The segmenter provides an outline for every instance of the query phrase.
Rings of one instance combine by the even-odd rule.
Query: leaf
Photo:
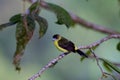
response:
[[[112,63],[109,61],[105,59],[101,58],[98,59],[102,61],[107,65],[107,66],[119,73],[120,73],[120,69]]]
[[[120,4],[120,0],[118,0],[119,6]]]
[[[70,15],[65,9],[55,4],[49,3],[47,3],[48,6],[50,10],[54,12],[57,16],[58,21],[56,23],[60,25],[65,24],[67,28],[71,28],[69,27],[72,26],[75,24]]]
[[[17,14],[13,16],[9,19],[10,22],[15,23],[20,22],[22,19],[22,14],[20,13],[18,14]]]
[[[119,42],[116,47],[119,52],[120,50],[120,42]]]
[[[37,9],[38,6],[39,8],[39,2],[38,1],[34,2],[29,8],[30,12],[31,13]]]
[[[17,23],[16,28],[16,38],[17,42],[16,46],[17,44],[16,49],[14,56],[13,62],[14,66],[15,64],[16,70],[20,71],[20,62],[22,57],[24,53],[25,48],[29,41],[33,35],[33,34],[35,27],[35,23],[33,19],[32,19],[30,15],[29,14],[26,18],[26,22],[22,22],[25,20],[22,21]],[[27,25],[24,24],[27,23]]]
[[[104,62],[103,61],[103,65],[106,70],[110,72],[114,71]]]
[[[17,14],[15,15],[10,18],[8,23],[1,24],[0,26],[0,30],[2,30],[2,29],[7,27],[10,26],[11,26],[17,23],[18,22],[20,22],[22,17],[21,14]]]
[[[3,24],[0,25],[0,30],[1,30],[9,26],[11,26],[15,24],[16,23],[10,22]]]
[[[48,24],[47,20],[42,17],[41,17],[37,15],[36,14],[35,19],[38,23],[40,27],[39,32],[39,38],[43,37],[45,34],[48,28]]]
[[[90,49],[85,53],[89,56],[91,54],[91,50]],[[99,46],[94,46],[93,48],[92,46],[92,50],[94,50]],[[81,56],[80,61],[82,61],[86,58],[84,57],[82,57]]]

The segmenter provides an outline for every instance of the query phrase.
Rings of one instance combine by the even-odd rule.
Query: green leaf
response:
[[[119,6],[120,4],[120,0],[118,0]]]
[[[116,47],[119,52],[120,50],[120,42],[119,42]]]
[[[114,71],[104,62],[103,61],[103,65],[106,70],[110,72]]]
[[[31,13],[37,9],[38,6],[39,8],[39,2],[38,1],[34,2],[29,8],[30,12]]]
[[[22,22],[25,21],[25,20],[22,21],[17,23],[16,28],[16,38],[17,42],[16,45],[16,49],[13,60],[13,64],[15,65],[17,71],[18,70],[19,72],[20,68],[20,62],[22,57],[24,53],[25,48],[28,43],[33,35],[33,34],[35,27],[35,23],[33,19],[32,19],[30,15],[29,14],[26,18],[26,22]],[[27,25],[24,24],[27,23]]]
[[[101,58],[98,59],[102,61],[106,64],[106,65],[115,71],[119,73],[120,73],[120,69],[111,62],[105,59]]]
[[[22,19],[22,14],[20,13],[18,14],[17,14],[13,16],[9,19],[10,22],[15,23],[20,22]]]
[[[1,30],[9,26],[11,26],[15,24],[16,23],[10,22],[3,24],[0,25],[0,30]]]
[[[91,51],[90,48],[86,53],[88,56],[91,55]],[[91,50],[94,50],[99,46],[95,46],[91,48],[93,49]],[[80,61],[82,61],[86,58],[84,57],[82,57],[81,56]]]
[[[37,15],[36,15],[35,19],[38,23],[40,27],[39,32],[39,38],[43,37],[45,34],[48,28],[48,25],[47,20],[42,17],[41,17]]]
[[[54,12],[57,16],[58,21],[55,23],[62,25],[60,24],[65,24],[67,27],[68,28],[74,25],[75,24],[70,15],[65,9],[55,4],[49,3],[47,3],[48,6],[50,10]]]
[[[17,14],[15,15],[10,18],[8,23],[1,24],[0,26],[0,30],[2,30],[2,29],[7,27],[10,26],[11,26],[17,23],[18,22],[20,22],[22,17],[21,14]]]

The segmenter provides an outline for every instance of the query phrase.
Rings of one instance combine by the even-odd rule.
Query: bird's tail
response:
[[[88,56],[83,52],[81,50],[77,49],[76,52],[80,55],[85,57],[88,58]]]

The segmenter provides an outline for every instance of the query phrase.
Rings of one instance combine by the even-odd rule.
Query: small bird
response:
[[[61,51],[65,53],[72,52],[76,53],[76,52],[80,55],[85,57],[88,58],[88,56],[83,52],[76,47],[72,41],[70,41],[67,39],[63,37],[58,34],[57,34],[53,35],[53,37],[54,45]]]

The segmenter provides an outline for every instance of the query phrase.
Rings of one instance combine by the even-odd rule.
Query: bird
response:
[[[59,50],[65,53],[74,52],[72,53],[77,53],[82,56],[88,58],[88,56],[83,52],[75,46],[75,44],[71,41],[58,34],[54,34],[56,35],[53,35],[53,40],[54,44],[58,50]]]

